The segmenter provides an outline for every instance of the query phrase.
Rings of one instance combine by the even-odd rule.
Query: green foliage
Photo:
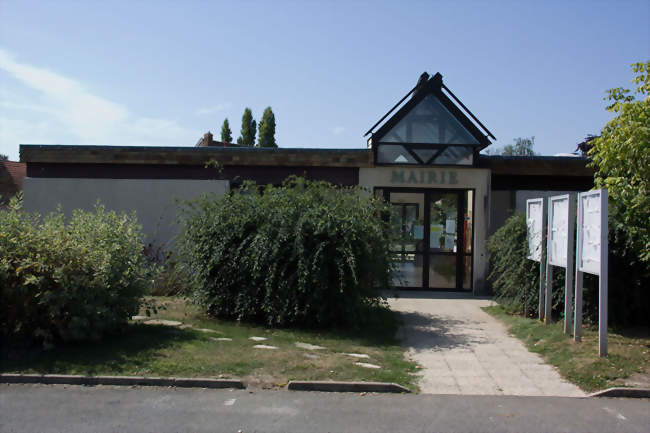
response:
[[[195,300],[212,316],[265,323],[272,326],[291,325],[314,326],[354,326],[364,322],[367,312],[381,301],[378,290],[390,285],[390,225],[378,216],[387,210],[386,205],[372,197],[365,197],[358,188],[337,188],[325,182],[313,182],[292,176],[280,187],[260,187],[246,182],[239,191],[217,199],[206,197],[187,203],[184,232],[180,240],[183,255],[191,280]]]
[[[8,160],[9,159],[7,155],[3,154],[0,154],[0,161],[4,160]]]
[[[595,183],[598,188],[607,188],[609,193],[612,224],[617,225],[619,229],[627,232],[627,241],[643,261],[650,262],[650,105],[650,62],[632,64],[632,69],[637,75],[633,81],[637,86],[634,93],[641,95],[637,100],[629,89],[617,88],[608,90],[607,100],[611,102],[607,110],[618,115],[605,125],[599,137],[592,140],[593,148],[588,152],[593,161],[592,166],[596,169]]]
[[[99,203],[94,212],[75,211],[67,224],[60,210],[41,219],[38,215],[24,212],[19,199],[12,199],[8,211],[0,211],[0,327],[1,339],[11,341],[38,341],[48,345],[57,340],[71,341],[75,340],[96,339],[126,323],[130,316],[138,311],[141,296],[146,292],[149,284],[147,266],[143,253],[142,235],[135,216],[106,211]]]
[[[276,126],[275,117],[271,107],[267,107],[264,112],[262,118],[260,122],[259,127],[258,147],[277,147],[275,136],[275,132]]]
[[[539,263],[526,259],[527,251],[526,224],[524,215],[518,214],[508,219],[505,224],[488,239],[489,258],[491,269],[490,278],[493,284],[494,296],[497,301],[508,308],[529,317],[538,317],[539,271]],[[647,289],[650,285],[650,269],[629,246],[626,231],[616,226],[610,227],[609,240],[609,323],[613,325],[649,325],[650,315],[650,293]],[[598,278],[589,274],[584,274],[583,314],[585,322],[598,323]],[[556,318],[562,315],[564,302],[564,268],[553,267],[553,313]]]
[[[535,142],[535,136],[522,138],[522,137],[514,139],[514,144],[509,144],[503,147],[504,148],[488,149],[485,154],[492,155],[517,156],[532,156],[536,155],[533,149]]]
[[[497,301],[506,305],[529,317],[538,317],[539,283],[539,263],[526,258],[528,254],[527,228],[524,214],[516,214],[509,218],[488,240],[489,261],[491,269],[489,277],[493,285],[494,296]],[[553,311],[558,313],[563,301],[562,291],[556,288],[553,292]],[[563,287],[564,271],[560,268],[554,268],[554,288]]]
[[[238,138],[237,143],[242,145],[249,146],[253,146],[255,142],[256,129],[257,129],[256,121],[253,119],[252,112],[250,108],[246,107],[243,114],[242,119],[241,134]]]
[[[232,143],[232,132],[229,126],[229,122],[227,118],[223,122],[221,130],[221,141],[224,143]]]

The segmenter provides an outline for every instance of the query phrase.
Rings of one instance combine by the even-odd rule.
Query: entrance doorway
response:
[[[395,241],[391,248],[392,256],[397,269],[393,282],[396,287],[408,289],[449,290],[472,290],[472,259],[474,194],[473,190],[407,189],[381,188],[375,190],[375,194],[384,198],[391,206],[391,220]]]

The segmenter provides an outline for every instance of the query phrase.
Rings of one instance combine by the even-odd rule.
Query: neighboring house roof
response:
[[[26,176],[26,164],[23,163],[5,160],[0,160],[0,203],[6,203],[13,195],[22,190],[23,180]]]
[[[8,175],[11,179],[14,185],[20,190],[22,190],[23,180],[26,176],[26,163],[5,160],[0,162],[4,167]]]

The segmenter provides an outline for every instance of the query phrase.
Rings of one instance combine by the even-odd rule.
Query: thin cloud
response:
[[[36,91],[37,96],[25,101],[15,89],[3,89],[2,113],[0,115],[0,144],[3,148],[16,146],[21,143],[112,144],[119,145],[192,145],[201,132],[186,128],[171,120],[139,116],[132,114],[126,106],[96,95],[74,80],[47,69],[18,62],[10,53],[0,48],[0,70],[4,71],[17,80],[17,88],[28,88]]]
[[[214,106],[201,108],[197,109],[195,113],[198,115],[207,115],[214,114],[218,112],[223,111],[229,108],[231,104],[227,103],[223,103],[225,104],[219,104]]]

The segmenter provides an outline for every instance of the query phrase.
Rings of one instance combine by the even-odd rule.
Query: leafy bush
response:
[[[152,275],[152,283],[150,291],[150,295],[155,296],[183,296],[189,293],[188,279],[189,279],[184,267],[178,264],[172,251],[165,249],[163,244],[156,247],[149,243],[145,248],[144,252],[150,267]]]
[[[504,225],[488,240],[491,270],[490,275],[496,300],[521,314],[534,317],[538,317],[539,271],[539,263],[526,259],[527,251],[526,228],[525,215],[517,214],[508,219]],[[609,324],[614,325],[648,325],[650,316],[650,270],[645,262],[639,256],[627,238],[628,232],[620,228],[620,224],[610,222],[609,245]],[[583,310],[584,320],[588,323],[598,323],[598,277],[584,273]],[[553,316],[560,317],[563,312],[565,272],[563,268],[553,267]]]
[[[515,214],[506,221],[488,240],[489,261],[491,270],[489,277],[492,282],[495,299],[500,303],[507,304],[522,314],[532,317],[538,317],[539,311],[538,305],[539,299],[539,263],[526,258],[528,249],[526,220],[524,214]],[[564,275],[564,269],[555,267],[553,274],[553,296],[552,307],[553,313],[558,314],[563,304],[563,291],[558,288],[563,287]]]
[[[126,323],[130,316],[138,311],[139,303],[148,286],[147,267],[143,252],[142,235],[135,216],[106,211],[99,203],[94,212],[75,211],[66,225],[62,212],[58,211],[43,218],[23,211],[19,200],[13,200],[8,211],[0,211],[0,326],[2,339],[9,341],[38,341],[50,344],[59,339],[65,341],[100,338],[104,334]]]
[[[372,197],[364,197],[358,188],[337,188],[325,182],[313,182],[292,176],[281,187],[267,186],[262,188],[247,182],[239,191],[217,199],[205,197],[189,203],[184,221],[185,228],[180,243],[191,280],[195,300],[212,316],[262,322],[268,325],[337,326],[355,325],[363,321],[369,308],[380,304],[379,288],[387,287],[390,280],[390,225],[378,216],[387,210],[384,204]]]

